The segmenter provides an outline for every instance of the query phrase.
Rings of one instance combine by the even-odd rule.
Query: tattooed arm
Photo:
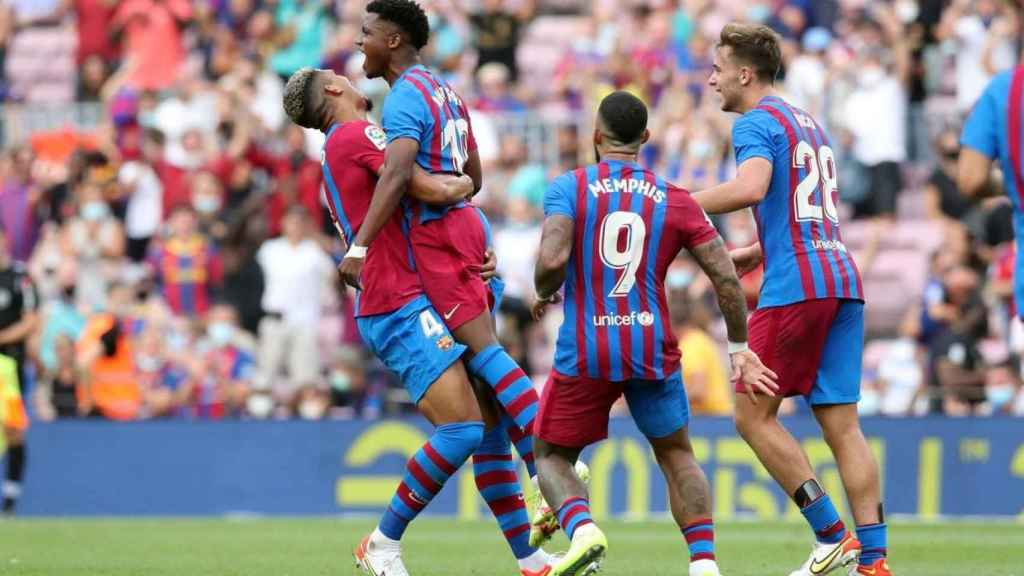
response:
[[[694,248],[691,253],[713,284],[720,307],[726,322],[729,341],[737,343],[747,342],[747,307],[745,297],[732,260],[721,237],[717,237]]]
[[[547,216],[543,225],[541,244],[535,269],[535,289],[537,296],[532,312],[535,319],[542,317],[548,304],[556,304],[560,301],[558,292],[565,280],[567,265],[571,254],[575,223],[573,219],[561,214]]]

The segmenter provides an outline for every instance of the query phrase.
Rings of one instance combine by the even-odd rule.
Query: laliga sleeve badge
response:
[[[444,335],[436,340],[436,344],[438,348],[442,351],[448,351],[454,346],[454,342],[453,338],[449,335]]]
[[[386,148],[387,140],[385,133],[380,127],[373,125],[369,125],[365,128],[364,132],[367,137],[378,149],[383,150]]]

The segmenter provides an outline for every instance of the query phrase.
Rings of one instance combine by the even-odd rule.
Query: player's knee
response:
[[[462,422],[440,426],[437,430],[436,434],[444,437],[444,439],[452,449],[453,451],[468,455],[477,450],[481,443],[484,435],[484,427],[482,422],[478,421],[472,422]]]

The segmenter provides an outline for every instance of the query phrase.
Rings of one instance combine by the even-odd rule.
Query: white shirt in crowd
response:
[[[505,283],[505,295],[523,299],[532,298],[534,293],[534,269],[540,242],[541,230],[539,226],[509,226],[496,230],[493,240],[493,247],[496,253],[500,255],[497,262],[498,272]]]
[[[907,157],[906,131],[907,117],[907,94],[897,77],[885,72],[877,72],[878,68],[863,71],[857,86],[847,99],[843,115],[844,123],[855,139],[853,151],[855,158],[865,166],[873,166],[885,162],[903,163]]]
[[[263,270],[265,283],[262,305],[265,311],[280,314],[287,325],[316,328],[321,316],[322,307],[334,269],[333,262],[326,252],[314,240],[306,239],[294,244],[282,236],[266,241],[257,252],[257,260]]]
[[[150,238],[156,234],[161,224],[162,216],[162,201],[163,189],[159,178],[151,166],[145,163],[134,161],[124,163],[119,171],[118,176],[119,183],[131,192],[128,202],[125,220],[126,237],[136,239]]]
[[[985,89],[992,77],[985,68],[983,61],[984,49],[990,33],[979,15],[969,15],[961,18],[956,22],[954,30],[956,38],[956,99],[959,110],[963,112],[969,111]],[[992,51],[992,63],[996,70],[1005,70],[1014,64],[1014,49],[1011,43],[1000,39]]]

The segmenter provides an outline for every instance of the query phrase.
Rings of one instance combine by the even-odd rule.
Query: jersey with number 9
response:
[[[573,218],[575,234],[565,282],[565,318],[556,345],[555,369],[566,376],[582,376],[616,382],[634,379],[663,379],[678,371],[680,354],[670,322],[664,284],[667,268],[682,248],[690,249],[719,237],[716,230],[687,191],[675,187],[635,163],[608,161],[563,174],[552,182],[545,197],[545,216],[561,215]]]
[[[477,149],[471,126],[468,111],[461,97],[443,80],[439,78],[423,65],[416,65],[406,70],[395,82],[383,105],[382,124],[389,143],[400,138],[409,138],[419,142],[419,150],[416,161],[424,169],[433,173],[462,173],[470,152]],[[406,197],[405,208],[414,224],[441,218],[449,209],[425,205]]]
[[[772,179],[766,196],[754,209],[758,232],[765,260],[765,272],[758,305],[762,308],[780,306],[802,301],[829,298],[864,299],[857,265],[841,239],[837,206],[838,190],[836,158],[827,135],[810,115],[790,105],[780,98],[772,96],[762,99],[758,106],[738,119],[733,126],[733,142],[737,166],[756,157],[767,159],[773,166]]]

